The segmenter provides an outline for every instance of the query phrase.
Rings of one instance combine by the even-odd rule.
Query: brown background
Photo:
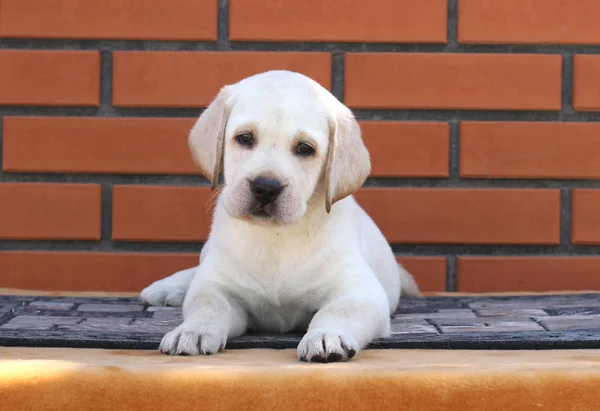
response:
[[[208,182],[197,173],[187,149],[186,136],[194,120],[222,85],[268,69],[290,69],[311,76],[352,108],[360,121],[374,164],[371,177],[356,197],[381,227],[401,261],[413,272],[424,290],[470,291],[600,289],[600,173],[600,25],[600,0],[315,0],[293,1],[225,0],[0,0],[0,135],[2,152],[0,182],[0,286],[49,289],[137,291],[152,281],[194,264],[210,225]]]

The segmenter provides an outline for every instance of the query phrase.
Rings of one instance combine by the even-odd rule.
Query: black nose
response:
[[[278,196],[281,192],[283,188],[279,180],[259,177],[255,179],[251,182],[251,188],[258,203],[264,206],[271,203],[275,201]]]

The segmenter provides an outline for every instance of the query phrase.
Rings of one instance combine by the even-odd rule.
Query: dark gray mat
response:
[[[600,348],[600,293],[579,295],[547,295],[504,297],[431,297],[420,299],[403,299],[392,321],[393,336],[375,341],[369,348],[502,349],[553,349]],[[125,349],[156,349],[163,335],[181,323],[181,309],[168,307],[144,307],[134,298],[27,297],[21,296],[0,296],[0,346],[55,347]],[[249,334],[228,341],[227,349],[256,348],[295,348],[303,335],[297,334],[270,335]]]

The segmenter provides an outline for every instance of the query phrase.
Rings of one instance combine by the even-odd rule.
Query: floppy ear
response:
[[[200,116],[191,130],[188,138],[188,142],[194,161],[199,167],[202,173],[211,183],[211,189],[214,190],[217,185],[219,176],[222,170],[224,145],[224,135],[231,108],[228,103],[230,92],[227,87],[223,87],[212,103],[208,106]]]
[[[354,193],[359,189],[370,174],[371,166],[369,153],[362,140],[360,127],[350,110],[345,108],[329,119],[329,146],[325,171],[326,209],[329,214],[332,204]]]

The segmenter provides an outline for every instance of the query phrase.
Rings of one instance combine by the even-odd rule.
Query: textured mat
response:
[[[393,318],[393,336],[375,341],[369,348],[438,348],[461,349],[549,349],[600,348],[600,294],[567,294],[561,295],[488,296],[429,297],[421,299],[404,299]],[[181,309],[168,307],[143,307],[136,298],[108,297],[95,297],[2,295],[0,299],[0,346],[142,349],[156,349],[162,336],[181,322]],[[295,348],[302,335],[273,335],[249,334],[229,341],[227,349],[254,348]]]

